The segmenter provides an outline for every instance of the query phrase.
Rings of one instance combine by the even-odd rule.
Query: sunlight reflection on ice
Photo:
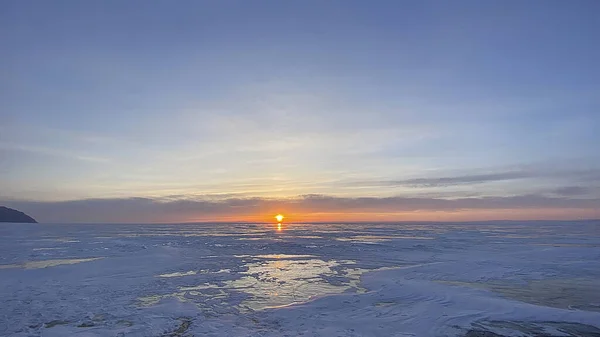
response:
[[[214,272],[207,270],[190,271],[184,272],[177,272],[158,275],[158,277],[166,278],[179,277],[194,275],[199,274],[206,274],[210,273],[215,274],[225,273],[229,273],[232,271],[229,269],[221,269],[221,270]]]
[[[336,238],[335,240],[344,242],[348,241],[351,242],[372,243],[376,243],[388,241],[396,239],[406,239],[425,240],[429,240],[433,239],[432,237],[414,236],[400,236],[378,235],[358,235],[356,236],[352,236],[340,238]]]
[[[251,296],[240,304],[241,309],[259,310],[290,305],[307,301],[314,297],[330,294],[341,293],[351,289],[359,290],[359,277],[365,270],[357,268],[344,268],[344,266],[354,264],[354,261],[327,261],[311,258],[312,255],[273,254],[252,256],[238,256],[268,259],[264,261],[246,263],[247,271],[242,273],[242,278],[224,281],[222,286],[211,283],[204,283],[196,286],[180,287],[178,292],[173,294],[143,297],[139,299],[141,306],[149,306],[157,303],[164,297],[175,297],[183,301],[188,301],[192,298],[200,297],[196,303],[201,305],[201,298],[207,296],[211,298],[228,297],[231,291],[241,291]],[[161,277],[173,277],[196,274],[191,272],[183,272],[161,275]],[[328,282],[327,277],[332,277],[338,280],[334,283]]]
[[[22,264],[18,264],[0,265],[0,269],[16,268],[31,269],[37,269],[50,267],[62,265],[66,265],[75,264],[92,261],[96,260],[103,259],[103,257],[94,257],[96,258],[72,259],[59,259],[39,261],[32,261],[26,262]]]
[[[266,259],[284,259],[303,258],[308,258],[313,257],[313,255],[309,255],[303,254],[305,255],[299,254],[300,255],[286,254],[268,254],[264,255],[256,255],[252,257],[254,257]]]

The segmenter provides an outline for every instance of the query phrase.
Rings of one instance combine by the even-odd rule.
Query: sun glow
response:
[[[278,223],[281,223],[282,221],[285,217],[283,215],[279,214],[275,216],[275,220],[276,219]]]

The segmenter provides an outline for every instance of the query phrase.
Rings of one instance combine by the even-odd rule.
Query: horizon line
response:
[[[396,221],[307,221],[281,222],[286,225],[303,224],[407,224],[458,223],[472,224],[472,223],[527,222],[587,222],[600,221],[600,218],[582,218],[577,219],[535,219],[513,220],[506,219],[490,220],[471,220],[465,221],[447,220],[437,221],[439,220],[407,221],[400,220]],[[53,222],[22,223],[0,222],[0,224],[13,224],[26,225],[30,224],[51,225],[181,225],[204,224],[242,224],[271,225],[278,224],[278,222],[237,221],[192,221],[188,222],[63,222],[65,223]]]

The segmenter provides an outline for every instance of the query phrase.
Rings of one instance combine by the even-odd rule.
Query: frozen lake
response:
[[[274,224],[98,225],[0,224],[0,336],[471,336],[600,336],[600,221],[581,222],[527,222],[442,224],[283,224],[280,228]]]

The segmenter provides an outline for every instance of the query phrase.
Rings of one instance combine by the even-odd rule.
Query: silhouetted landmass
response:
[[[37,221],[33,218],[24,213],[17,210],[5,207],[0,205],[0,222],[21,223],[37,223]]]

